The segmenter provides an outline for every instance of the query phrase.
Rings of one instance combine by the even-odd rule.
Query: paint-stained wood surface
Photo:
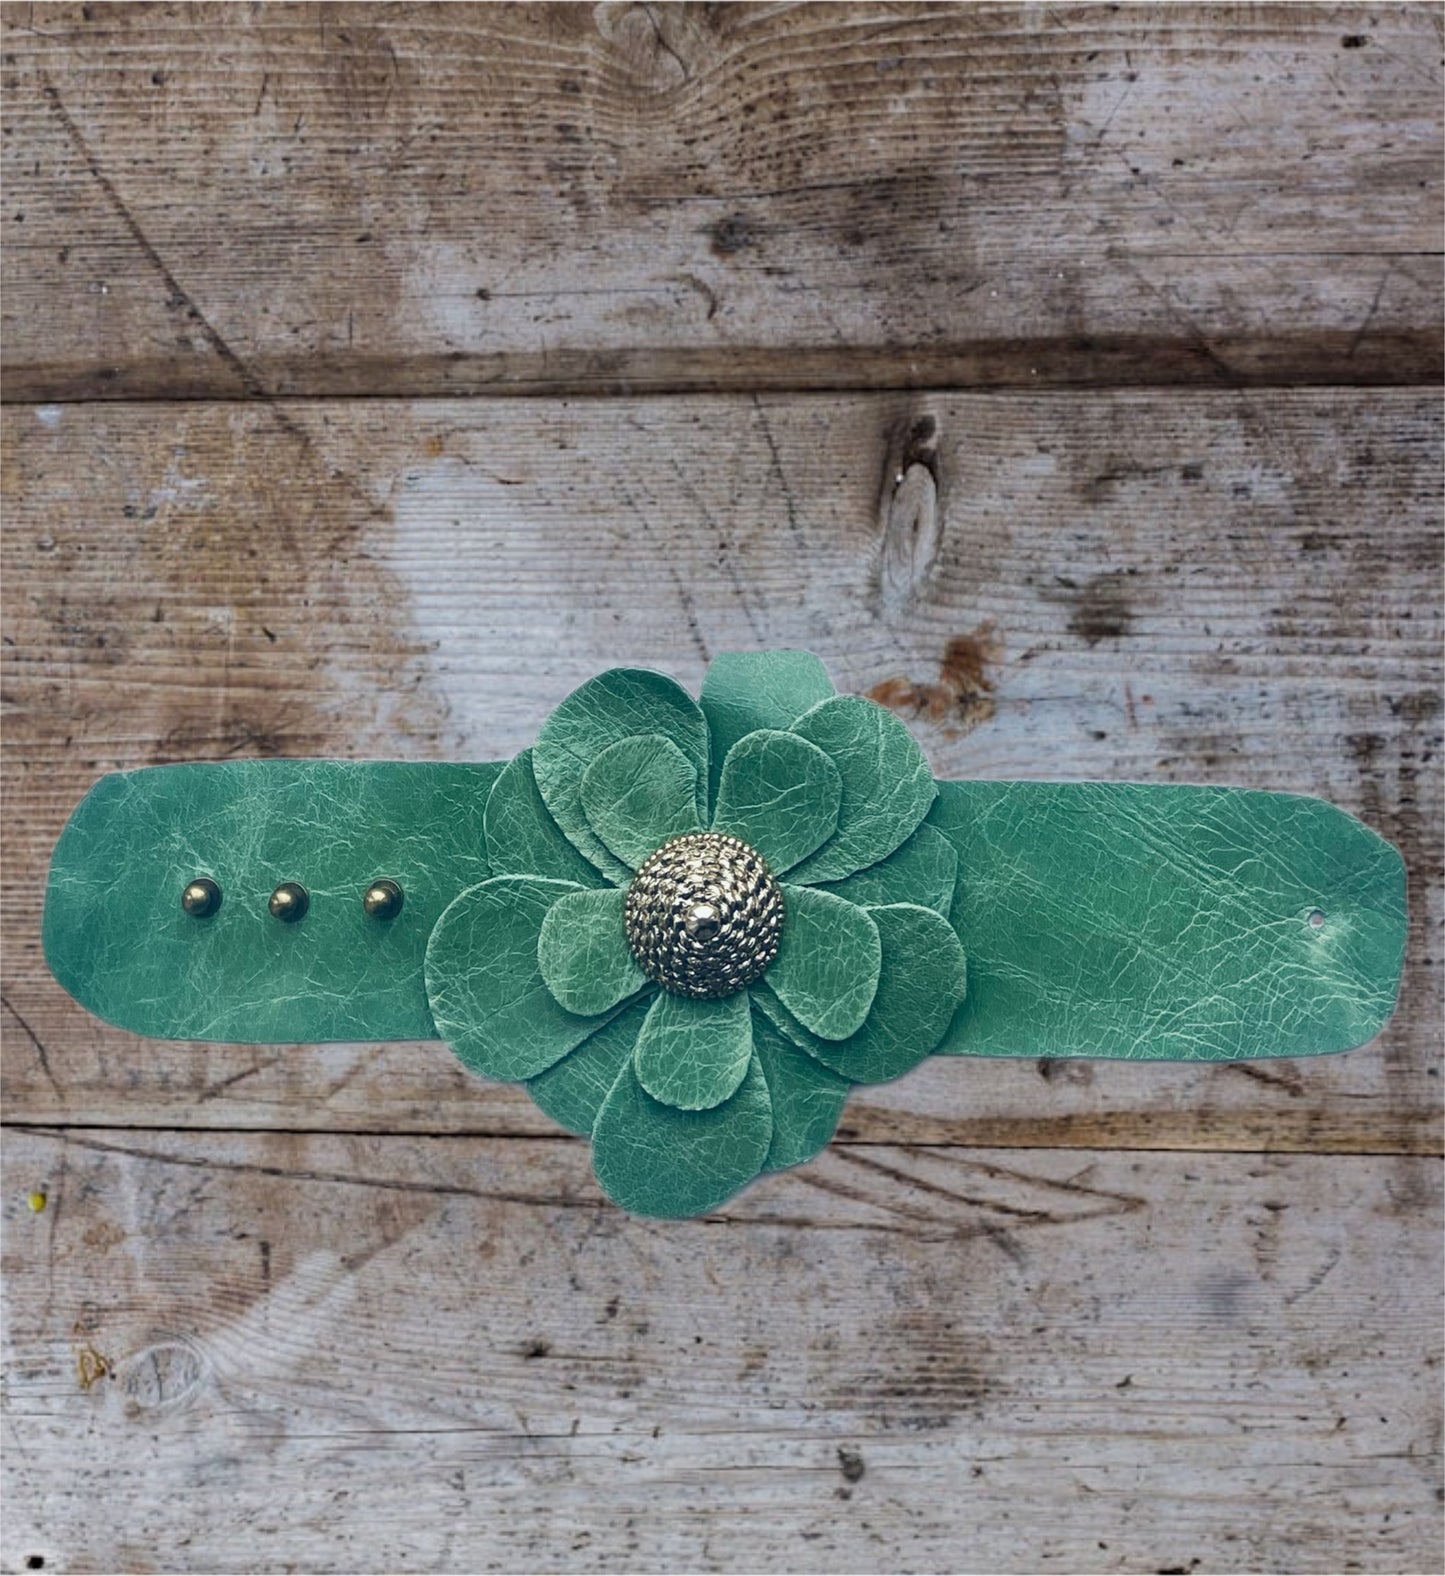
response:
[[[9,5],[3,273],[7,384],[13,397],[425,393],[567,386],[595,390],[1068,382],[1395,382],[1440,374],[1439,11],[1433,7],[824,5],[232,6]]]
[[[3,492],[5,1497],[3,1570],[1431,1570],[1440,1550],[1441,530],[1441,17],[1430,6],[3,5]],[[904,715],[940,774],[1232,782],[1325,794],[1394,839],[1410,864],[1412,929],[1401,1009],[1378,1042],[1346,1057],[1227,1067],[943,1060],[851,1102],[838,1141],[813,1167],[761,1182],[706,1222],[631,1221],[600,1199],[584,1154],[513,1091],[466,1079],[439,1045],[257,1048],[151,1043],[96,1024],[48,979],[37,936],[46,857],[64,818],[98,772],[148,762],[272,753],[494,759],[520,748],[570,687],[617,660],[657,664],[694,686],[719,648],[811,645],[840,681]]]
[[[76,1130],[19,1137],[10,1164],[51,1182],[66,1206],[36,1218],[6,1199],[12,1275],[10,1558],[63,1569],[714,1570],[1425,1570],[1435,1549],[1436,1331],[1433,1310],[1397,1289],[1441,1270],[1438,1240],[1411,1248],[1408,1222],[1439,1204],[1433,1161],[849,1147],[744,1198],[719,1223],[630,1220],[601,1200],[575,1143],[305,1135],[204,1135]]]

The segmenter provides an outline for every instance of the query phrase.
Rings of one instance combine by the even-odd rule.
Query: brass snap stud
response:
[[[198,918],[208,917],[216,913],[221,903],[221,891],[217,883],[209,877],[198,877],[186,884],[181,896],[181,907],[186,914]]]
[[[268,903],[269,912],[279,920],[288,923],[296,922],[304,916],[309,906],[309,894],[303,886],[295,882],[283,882],[273,891]]]
[[[362,903],[365,914],[372,919],[391,920],[401,912],[404,902],[404,892],[397,882],[389,878],[378,878],[371,883],[363,894]]]

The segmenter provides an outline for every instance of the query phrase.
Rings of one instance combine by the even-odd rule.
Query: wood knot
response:
[[[938,459],[939,427],[935,416],[922,415],[894,434],[887,447],[881,497],[881,548],[879,568],[879,609],[886,616],[896,615],[919,597],[941,552],[943,528]]]
[[[690,80],[692,73],[685,57],[688,47],[684,39],[697,25],[681,7],[604,3],[596,6],[593,14],[598,31],[635,87],[653,95],[667,92]]]
[[[171,1410],[182,1405],[204,1384],[207,1371],[206,1359],[190,1340],[172,1337],[161,1339],[122,1360],[117,1373],[126,1401],[139,1411]]]

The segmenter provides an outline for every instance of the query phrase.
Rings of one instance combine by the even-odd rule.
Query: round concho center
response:
[[[728,996],[760,977],[776,957],[785,912],[782,892],[762,856],[739,839],[720,833],[692,833],[667,841],[637,869],[627,894],[623,916],[628,944],[647,977],[673,993],[702,999]]]

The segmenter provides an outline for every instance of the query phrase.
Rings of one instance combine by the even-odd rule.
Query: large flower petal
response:
[[[624,1066],[598,1115],[593,1132],[593,1163],[597,1181],[612,1201],[635,1214],[677,1219],[704,1213],[718,1206],[760,1172],[769,1152],[773,1126],[767,1085],[755,1057],[740,1086],[728,1101],[704,1111],[684,1111],[653,1099],[643,1088],[630,1062]]]
[[[823,1149],[833,1136],[852,1084],[791,1043],[762,1013],[754,1013],[754,1047],[766,1081],[773,1115],[773,1135],[764,1169],[771,1171],[802,1163]],[[572,1055],[586,1055],[587,1046]],[[587,1047],[604,1037],[598,1034]]]
[[[829,1040],[843,1040],[859,1029],[867,1017],[878,989],[882,954],[878,928],[868,911],[832,893],[785,883],[783,890],[786,912],[778,954],[765,979],[790,1012],[811,1032]]]
[[[634,1058],[636,1073],[643,1087],[656,1100],[689,1112],[713,1108],[729,1098],[746,1076],[752,1051],[751,1016],[746,991],[719,999],[698,999],[662,992],[656,998],[638,1037]]]
[[[531,875],[588,886],[599,886],[603,880],[593,865],[583,857],[561,831],[544,804],[534,778],[531,749],[522,751],[502,768],[488,795],[483,820],[489,868],[496,874]]]
[[[755,1000],[787,1036],[832,1069],[855,1082],[882,1082],[899,1076],[925,1059],[945,1032],[965,989],[966,970],[962,947],[951,926],[934,911],[913,905],[890,905],[869,910],[881,937],[882,959],[877,996],[864,1026],[846,1040],[830,1041],[811,1033],[792,1015],[764,979],[754,990]]]
[[[725,756],[736,742],[755,729],[785,729],[814,705],[835,693],[822,661],[807,651],[782,650],[778,651],[721,653],[713,659],[702,684],[700,703],[712,733],[711,789],[715,797]]]
[[[821,748],[837,765],[843,782],[837,834],[793,871],[793,880],[806,883],[839,880],[886,857],[912,833],[930,808],[937,791],[925,756],[904,725],[882,707],[856,696],[839,696],[821,703],[799,718],[791,730]]]
[[[611,853],[633,871],[667,839],[698,829],[698,771],[678,747],[662,734],[648,734],[621,740],[601,751],[585,769],[580,789],[581,803],[589,825]]]
[[[647,996],[623,1008],[598,1031],[547,1070],[528,1081],[527,1090],[539,1108],[565,1129],[582,1136],[590,1136],[601,1108],[624,1066],[629,1062],[636,1038],[652,1002]],[[797,1056],[825,1071],[802,1052],[793,1052]]]
[[[610,744],[639,735],[659,733],[675,744],[698,771],[698,820],[706,819],[706,788],[709,754],[707,723],[696,703],[671,678],[645,669],[614,669],[599,675],[572,692],[543,723],[533,748],[533,772],[543,799],[564,835],[599,869],[619,882],[628,879],[627,867],[609,852],[587,823],[581,799],[581,785],[587,767]]]
[[[729,750],[722,769],[712,824],[714,830],[738,837],[761,853],[776,876],[788,871],[832,835],[837,826],[842,787],[837,767],[823,751],[792,733],[764,729],[748,734]]]
[[[948,838],[926,822],[887,858],[835,883],[821,883],[821,888],[860,904],[879,905],[910,903],[930,908],[947,919],[951,912],[959,864],[958,853]]]
[[[507,1081],[528,1079],[550,1066],[602,1026],[606,1019],[572,1014],[559,1005],[543,981],[537,962],[538,938],[548,909],[562,896],[582,890],[572,884],[529,877],[507,876],[488,880],[461,893],[442,914],[430,935],[425,956],[425,977],[429,1004],[438,1032],[468,1069]]]
[[[555,1000],[570,1013],[591,1016],[605,1012],[642,988],[646,979],[627,943],[623,919],[626,894],[618,888],[569,892],[551,905],[542,921],[536,955],[542,978]]]

